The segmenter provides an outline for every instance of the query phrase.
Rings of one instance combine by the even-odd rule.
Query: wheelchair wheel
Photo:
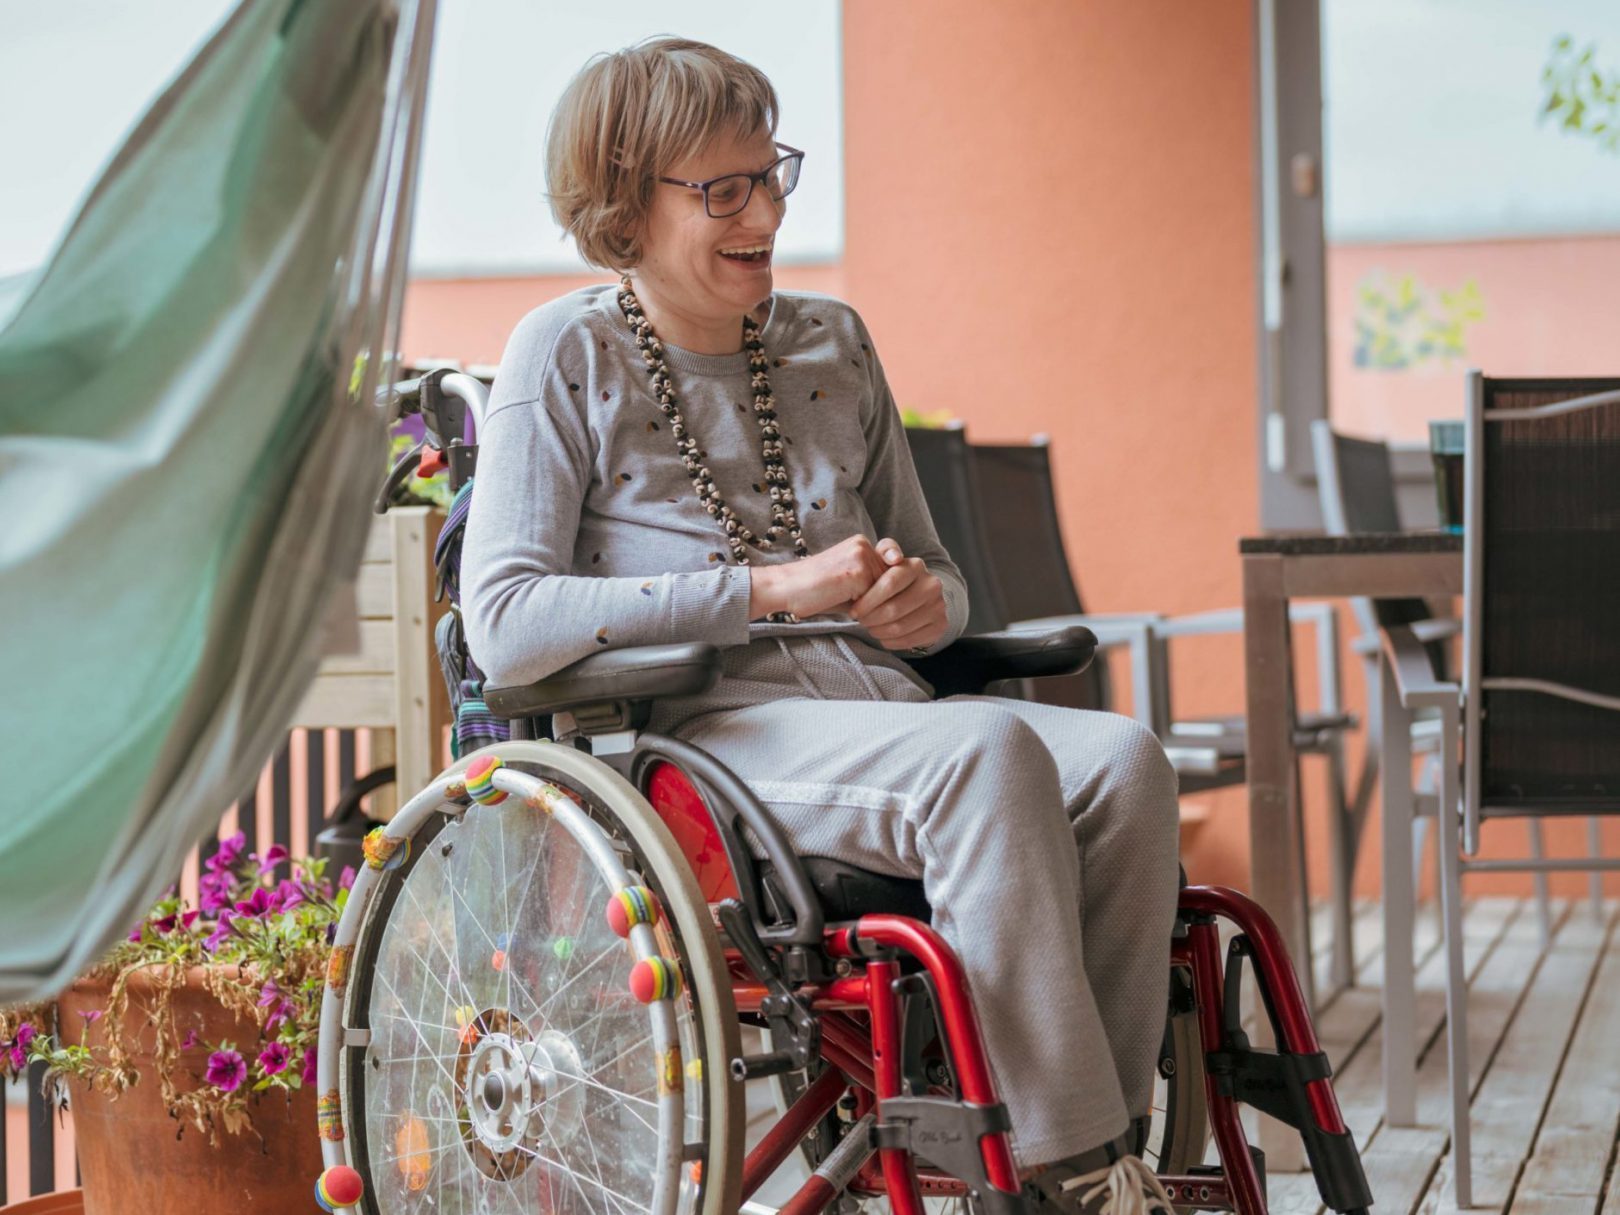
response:
[[[740,1051],[737,1016],[723,959],[704,901],[678,848],[652,809],[617,773],[580,751],[547,742],[514,741],[483,748],[448,770],[368,841],[367,860],[340,923],[323,1011],[319,1066],[325,1164],[348,1164],[361,1175],[366,1215],[645,1212],[649,1215],[728,1215],[738,1208],[744,1122],[741,1086],[729,1080],[728,1064]],[[497,755],[506,770],[485,781],[474,764]],[[609,902],[630,909],[610,927]]]
[[[1190,972],[1177,966],[1171,970],[1171,992],[1168,1015],[1160,1054],[1151,1121],[1138,1153],[1159,1174],[1184,1174],[1204,1161],[1209,1136],[1204,1057],[1195,1007],[1192,998]]]

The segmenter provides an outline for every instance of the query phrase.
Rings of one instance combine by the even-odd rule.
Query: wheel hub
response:
[[[464,1085],[464,1103],[473,1139],[498,1157],[516,1150],[525,1154],[536,1152],[543,1137],[563,1147],[578,1134],[584,1122],[585,1096],[581,1055],[566,1034],[548,1029],[532,1040],[509,1032],[488,1033],[477,1042],[468,1060]]]

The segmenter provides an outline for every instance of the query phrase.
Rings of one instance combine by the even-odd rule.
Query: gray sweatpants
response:
[[[962,957],[1001,1095],[1011,1115],[1020,1164],[1053,1162],[1108,1141],[1149,1108],[1167,998],[1169,944],[1177,893],[1178,822],[1176,777],[1154,735],[1127,717],[980,696],[935,700],[899,659],[854,637],[816,635],[762,639],[727,652],[724,677],[709,694],[662,704],[650,727],[698,744],[732,768],[777,818],[800,854],[831,857],[868,869],[923,879],[936,926]]]

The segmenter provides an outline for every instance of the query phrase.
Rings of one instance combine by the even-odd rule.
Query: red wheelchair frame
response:
[[[850,1090],[856,1119],[876,1113],[871,1136],[837,1172],[852,1192],[865,1196],[887,1195],[895,1215],[924,1215],[921,1197],[977,1195],[982,1211],[1008,1214],[1025,1211],[1005,1118],[959,958],[928,924],[902,915],[872,914],[822,928],[821,949],[835,964],[831,978],[797,985],[793,994],[819,1021],[819,1056],[827,1066],[746,1157],[741,1198],[746,1202]],[[1324,1202],[1335,1211],[1360,1214],[1372,1201],[1353,1140],[1346,1129],[1295,973],[1273,921],[1250,899],[1228,888],[1184,886],[1170,964],[1187,971],[1205,1063],[1205,1099],[1222,1167],[1214,1172],[1160,1177],[1176,1206],[1262,1215],[1267,1211],[1262,1158],[1249,1144],[1238,1111],[1248,1103],[1300,1131]],[[764,1013],[784,988],[763,981],[772,967],[742,916],[728,849],[705,803],[684,772],[672,762],[653,762],[643,776],[644,793],[682,848],[708,901],[721,904],[734,999],[739,1013]],[[902,1027],[897,993],[901,954],[914,958],[933,985],[939,1023],[960,1092],[960,1101],[920,1100],[903,1092],[900,1046]],[[1244,957],[1253,959],[1255,977],[1279,1050],[1256,1050],[1241,1029],[1238,995]],[[782,1207],[782,1215],[812,1215],[825,1209],[843,1188],[818,1172]],[[1223,955],[1217,921],[1223,917],[1239,930]],[[935,1166],[949,1162],[951,1171],[919,1170],[913,1149],[920,1147]],[[747,1079],[745,1060],[737,1060],[733,1075]]]

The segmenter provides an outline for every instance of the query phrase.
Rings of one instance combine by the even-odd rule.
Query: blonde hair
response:
[[[745,139],[763,130],[775,137],[779,99],[769,80],[757,68],[711,45],[664,35],[612,53],[595,56],[568,84],[552,116],[547,133],[546,166],[549,204],[557,221],[574,239],[582,256],[590,264],[623,273],[641,261],[641,239],[658,175],[723,134]]]

